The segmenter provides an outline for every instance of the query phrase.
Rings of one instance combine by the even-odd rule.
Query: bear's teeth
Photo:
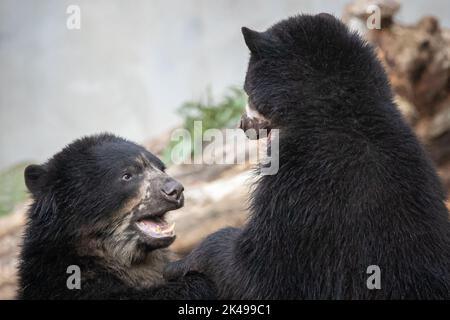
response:
[[[170,225],[164,222],[165,223],[157,223],[150,221],[146,220],[148,221],[142,221],[138,223],[139,228],[145,233],[153,237],[168,236],[173,235],[174,233],[175,223],[171,223]]]
[[[175,223],[171,223],[168,228],[163,229],[162,232],[162,233],[167,234],[172,234],[174,230],[175,226]]]

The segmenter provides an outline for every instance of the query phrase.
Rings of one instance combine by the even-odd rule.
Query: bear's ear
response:
[[[242,27],[241,30],[244,37],[245,42],[250,51],[254,54],[260,55],[264,53],[265,51],[269,51],[275,44],[274,42],[266,32],[258,32],[250,29],[246,27]]]
[[[24,175],[25,179],[25,183],[29,191],[34,195],[38,195],[44,186],[47,180],[47,171],[44,166],[38,165],[30,165],[25,168]]]
[[[322,18],[329,19],[334,19],[332,20],[337,19],[334,16],[328,13],[323,12],[316,15]]]

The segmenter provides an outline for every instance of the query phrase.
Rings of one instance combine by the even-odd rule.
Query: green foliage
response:
[[[184,120],[184,127],[193,133],[194,127],[194,121],[198,120],[202,120],[203,131],[213,128],[225,128],[235,126],[241,115],[244,109],[246,101],[246,97],[242,90],[235,88],[230,88],[229,91],[220,102],[216,103],[212,99],[210,90],[207,91],[206,101],[191,102],[187,102],[180,107],[178,111]]]
[[[18,203],[19,204],[24,201],[27,197],[27,193],[23,175],[25,167],[28,165],[23,163],[22,163],[1,172],[0,173],[0,216],[10,213]]]
[[[201,143],[202,135],[206,130],[215,128],[218,129],[236,127],[246,104],[247,98],[243,91],[235,87],[231,87],[222,99],[216,103],[211,96],[211,92],[208,88],[206,95],[206,100],[185,102],[177,111],[183,119],[183,128],[189,131],[191,137],[197,139],[192,143]],[[163,154],[163,161],[170,165],[171,153],[174,147],[180,142],[176,141],[172,141],[165,150]],[[202,132],[194,132],[194,121],[202,121]]]

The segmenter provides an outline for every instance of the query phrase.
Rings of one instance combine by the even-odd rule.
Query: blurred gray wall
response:
[[[174,1],[152,0],[84,0],[80,1],[42,0],[0,0],[0,169],[23,160],[43,161],[71,140],[83,135],[104,131],[110,131],[137,141],[141,141],[170,128],[180,122],[174,111],[183,101],[201,98],[209,84],[217,97],[230,85],[242,86],[248,55],[239,28],[244,25],[262,30],[278,20],[300,12],[309,13],[330,12],[340,16],[347,0],[312,1],[300,0],[272,0],[268,1],[246,0],[180,0]],[[433,14],[439,17],[442,24],[450,26],[450,4],[448,0],[404,1],[399,20],[412,23],[424,14]],[[81,7],[81,30],[67,30],[66,25],[66,9],[71,3]]]

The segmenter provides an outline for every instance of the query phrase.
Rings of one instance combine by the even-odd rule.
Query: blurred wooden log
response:
[[[218,230],[224,227],[238,227],[242,225],[246,219],[247,215],[247,201],[250,190],[251,183],[253,179],[250,171],[246,171],[209,183],[187,189],[185,194],[186,200],[185,207],[172,213],[171,215],[176,224],[177,239],[170,249],[180,254],[188,253],[198,242],[209,234]]]
[[[253,141],[246,139],[243,132],[239,132],[242,136],[245,145],[236,146],[234,141],[217,147],[214,154],[203,154],[204,163],[210,163],[215,155],[221,154],[232,155],[229,159],[233,164],[218,164],[212,165],[204,164],[192,165],[194,164],[170,166],[167,172],[185,185],[185,207],[170,214],[176,223],[177,239],[171,247],[173,251],[182,254],[190,251],[202,238],[219,229],[228,226],[237,227],[243,224],[247,215],[247,200],[250,193],[250,188],[256,177],[252,174],[252,166],[258,162],[258,150],[265,150],[265,140]],[[237,160],[247,159],[243,164]]]
[[[355,0],[347,7],[344,15],[348,23],[358,26],[358,30],[375,46],[379,56],[385,67],[396,95],[399,108],[407,120],[414,128],[416,133],[429,151],[432,158],[436,163],[447,190],[450,190],[450,172],[448,172],[450,165],[450,30],[442,28],[436,18],[429,16],[422,18],[418,23],[411,25],[404,25],[395,22],[395,15],[399,9],[398,1],[388,0]],[[368,16],[367,8],[372,5],[380,6],[382,18],[381,29],[367,29],[365,22]],[[359,24],[354,21],[359,20]]]
[[[17,281],[16,274],[17,262],[19,251],[19,246],[22,240],[21,236],[25,219],[25,213],[30,203],[26,202],[16,208],[14,212],[6,216],[0,218],[0,299],[13,299],[15,296],[17,288]]]

